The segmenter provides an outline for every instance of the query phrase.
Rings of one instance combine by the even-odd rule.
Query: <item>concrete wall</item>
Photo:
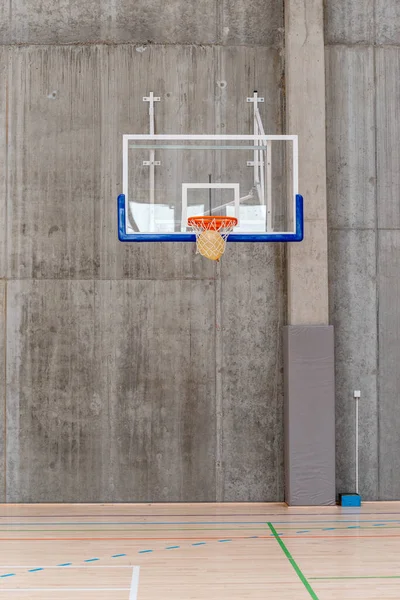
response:
[[[331,320],[336,332],[337,436],[337,477],[338,491],[354,490],[354,404],[351,400],[354,389],[361,389],[360,491],[365,499],[398,500],[400,496],[400,482],[398,475],[400,448],[400,382],[398,366],[400,362],[399,293],[400,210],[399,206],[400,178],[400,35],[399,30],[400,6],[398,0],[344,1],[327,0],[325,15],[327,122],[329,247]]]
[[[276,46],[281,44],[283,29],[283,0],[200,0],[187,2],[180,0],[93,0],[82,3],[77,0],[43,0],[38,8],[27,0],[11,0],[0,7],[0,38],[2,44],[60,44],[109,42],[114,43],[211,45],[209,44]]]
[[[147,115],[141,96],[151,90],[161,96],[156,125],[159,132],[248,132],[252,128],[244,98],[255,88],[265,95],[264,118],[270,133],[284,131],[283,0],[201,0],[196,2],[149,0],[42,1],[39,9],[26,0],[13,0],[0,6],[0,225],[0,371],[0,501],[281,500],[283,496],[282,364],[280,331],[286,317],[285,249],[279,246],[234,245],[218,267],[204,261],[187,244],[122,246],[116,240],[115,197],[121,190],[120,136],[125,131],[147,132]],[[336,332],[337,458],[338,492],[353,489],[354,455],[353,389],[361,389],[361,493],[365,499],[399,499],[398,459],[400,447],[399,363],[400,187],[400,61],[399,4],[397,0],[325,0],[327,167],[329,235],[330,316]]]
[[[283,494],[282,363],[280,333],[286,309],[284,282],[284,247],[277,245],[235,245],[217,267],[196,255],[191,244],[121,245],[117,240],[115,200],[121,189],[121,133],[148,131],[147,105],[142,102],[142,95],[152,90],[163,99],[157,107],[157,132],[249,133],[252,125],[246,97],[256,88],[267,98],[263,109],[268,131],[282,132],[282,40],[283,10],[282,1],[190,2],[128,1],[42,2],[40,11],[24,0],[15,0],[0,7],[0,66],[3,84],[0,88],[0,161],[7,167],[0,171],[0,365],[7,378],[0,377],[0,423],[7,422],[0,441],[0,501],[143,501],[282,500]]]

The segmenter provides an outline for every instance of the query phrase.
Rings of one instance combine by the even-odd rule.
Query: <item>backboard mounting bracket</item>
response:
[[[155,166],[160,166],[162,161],[155,160],[155,150],[151,149],[149,152],[149,160],[142,161],[143,166],[149,166],[149,178],[150,182],[149,187],[149,201],[150,205],[154,205],[155,201]],[[143,102],[149,102],[149,131],[150,135],[154,135],[155,131],[155,117],[154,102],[160,102],[162,98],[155,96],[153,92],[149,92],[149,96],[143,96]],[[152,215],[154,216],[154,211],[152,211]]]

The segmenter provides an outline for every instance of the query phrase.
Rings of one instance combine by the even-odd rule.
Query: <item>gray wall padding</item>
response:
[[[331,505],[335,503],[335,406],[334,373],[334,334],[332,326],[286,326],[283,330],[285,399],[284,406],[285,432],[285,500],[288,505]]]

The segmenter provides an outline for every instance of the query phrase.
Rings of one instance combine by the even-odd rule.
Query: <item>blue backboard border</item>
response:
[[[118,238],[120,242],[196,242],[196,237],[194,233],[176,233],[172,234],[138,233],[128,234],[126,231],[125,194],[120,194],[117,201],[118,211]],[[295,232],[291,233],[280,233],[234,234],[230,234],[227,239],[228,242],[302,242],[304,235],[304,223],[303,198],[299,193],[296,197],[296,216],[295,221],[296,225]]]

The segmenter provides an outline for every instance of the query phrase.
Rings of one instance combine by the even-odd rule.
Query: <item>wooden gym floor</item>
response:
[[[0,505],[0,599],[81,600],[263,600],[341,600],[354,599],[373,600],[400,599],[400,503],[366,503],[361,509],[332,507],[322,508],[289,508],[279,504],[71,505]]]

